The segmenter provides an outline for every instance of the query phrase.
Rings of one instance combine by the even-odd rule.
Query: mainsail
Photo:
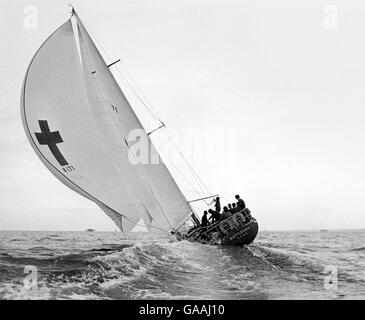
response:
[[[33,58],[28,68],[23,85],[21,103],[23,124],[30,143],[46,167],[64,184],[81,195],[95,202],[116,224],[122,231],[129,232],[141,221],[150,230],[169,230],[180,226],[191,213],[191,208],[161,158],[157,163],[137,163],[131,160],[131,148],[136,141],[128,141],[129,133],[137,129],[141,134],[141,139],[147,140],[151,154],[158,157],[158,153],[94,43],[78,16],[73,11],[73,16],[50,36],[43,44]]]

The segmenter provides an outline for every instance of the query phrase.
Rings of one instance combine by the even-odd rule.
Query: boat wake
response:
[[[365,283],[365,279],[355,271],[350,262],[354,263],[363,252],[360,246],[348,251],[351,259],[346,260],[339,274],[339,283],[348,290],[327,291],[323,285],[326,274],[325,269],[328,263],[340,263],[328,255],[318,254],[318,248],[308,247],[295,248],[280,242],[267,241],[263,238],[251,245],[244,247],[212,246],[184,241],[177,242],[166,238],[153,241],[123,240],[123,244],[105,243],[70,254],[55,254],[45,246],[33,246],[31,252],[14,255],[0,251],[0,299],[230,299],[335,298],[351,296],[350,291]],[[24,268],[27,265],[37,266],[37,290],[26,290],[24,283]]]

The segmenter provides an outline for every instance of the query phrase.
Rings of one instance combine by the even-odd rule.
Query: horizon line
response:
[[[365,228],[345,228],[339,229],[335,228],[331,229],[325,228],[320,228],[316,229],[268,229],[258,231],[260,232],[311,232],[315,231],[319,232],[324,231],[360,231],[365,230]],[[28,230],[14,229],[12,230],[0,229],[0,232],[86,232],[87,227],[86,229],[78,230],[34,230],[36,229]],[[94,229],[94,232],[120,232],[124,234],[128,234],[130,233],[125,233],[119,230],[100,230]],[[139,232],[141,233],[145,233],[147,234],[151,232]],[[168,233],[168,231],[165,232]]]

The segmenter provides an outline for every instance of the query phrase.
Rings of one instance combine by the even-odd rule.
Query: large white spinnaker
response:
[[[134,164],[129,161],[129,149],[134,142],[128,141],[129,131],[143,128],[79,18],[73,15],[78,28],[73,28],[71,18],[52,34],[44,43],[31,61],[24,80],[22,92],[21,105],[23,124],[30,143],[37,154],[49,170],[62,182],[75,191],[93,201],[124,231],[128,232],[141,220],[149,230],[159,229],[168,230],[176,227],[190,215],[191,209],[166,167],[161,161],[157,164]]]

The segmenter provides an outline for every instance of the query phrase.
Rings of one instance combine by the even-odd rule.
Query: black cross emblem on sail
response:
[[[49,126],[47,120],[38,120],[39,124],[41,131],[42,132],[35,132],[36,137],[40,145],[47,145],[54,156],[61,166],[65,166],[69,164],[68,163],[65,159],[57,146],[58,143],[62,143],[63,141],[59,132],[60,131],[51,132],[49,128]]]

